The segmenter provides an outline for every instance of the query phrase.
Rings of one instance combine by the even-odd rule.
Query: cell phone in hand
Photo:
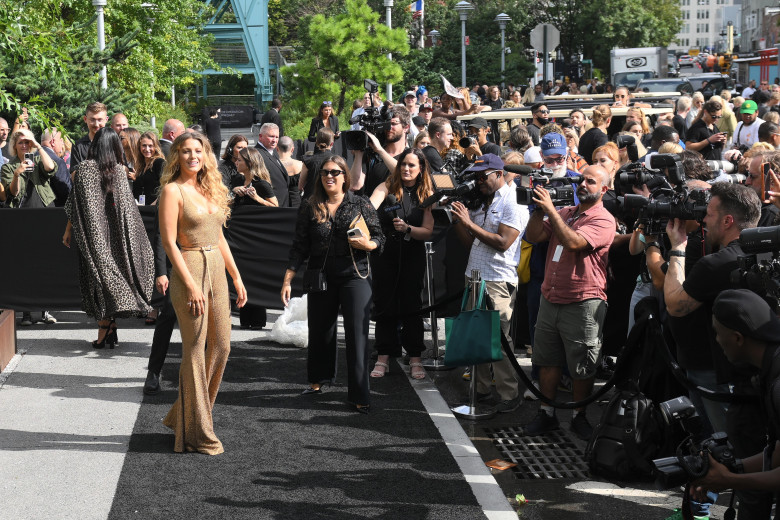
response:
[[[364,236],[360,228],[352,228],[347,231],[347,233],[348,237],[359,238],[363,237]]]
[[[26,168],[26,170],[31,171],[34,167],[34,154],[32,153],[25,153],[24,158],[24,162],[28,162],[30,163]]]

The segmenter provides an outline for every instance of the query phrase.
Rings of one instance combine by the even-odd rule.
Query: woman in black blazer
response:
[[[322,128],[328,128],[333,131],[336,140],[340,137],[338,117],[333,112],[332,101],[324,101],[320,106],[317,117],[312,119],[308,137],[309,142],[315,142],[317,132]]]

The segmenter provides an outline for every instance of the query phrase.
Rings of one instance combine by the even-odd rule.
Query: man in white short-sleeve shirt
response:
[[[520,240],[530,217],[527,208],[517,204],[515,186],[506,184],[503,177],[503,163],[499,157],[493,154],[487,154],[478,158],[467,171],[475,173],[479,189],[485,201],[478,209],[469,210],[460,202],[453,203],[452,211],[457,220],[454,227],[459,238],[470,251],[465,277],[470,277],[472,269],[478,269],[482,279],[486,281],[487,292],[495,310],[499,311],[502,330],[511,347],[510,327],[518,280],[516,269],[521,251]],[[521,402],[516,373],[505,355],[501,361],[493,363],[493,375],[499,399],[495,410],[503,414],[517,409]],[[477,393],[479,398],[491,398],[491,377],[488,363],[477,366]]]

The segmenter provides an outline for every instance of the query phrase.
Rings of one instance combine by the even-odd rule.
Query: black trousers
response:
[[[148,369],[159,376],[167,354],[173,330],[177,323],[177,318],[170,297],[170,290],[166,292],[162,309],[157,318],[149,360]]]
[[[348,401],[357,405],[370,405],[368,334],[372,291],[370,278],[362,279],[356,277],[340,278],[328,276],[328,291],[308,293],[308,333],[309,340],[307,366],[308,382],[313,383],[331,382],[335,380],[337,369],[337,326],[339,309],[341,309],[344,321],[347,363]]]
[[[375,348],[379,355],[400,356],[402,345],[410,357],[419,357],[425,349],[423,319],[422,315],[409,315],[422,308],[423,277],[425,273],[425,253],[421,243],[404,244],[391,243],[389,239],[384,252],[377,258],[372,258],[374,314],[375,328]]]

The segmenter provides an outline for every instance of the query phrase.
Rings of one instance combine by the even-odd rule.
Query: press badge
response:
[[[559,244],[560,245],[557,245],[553,255],[552,260],[554,262],[559,262],[560,259],[563,251],[563,246]]]

